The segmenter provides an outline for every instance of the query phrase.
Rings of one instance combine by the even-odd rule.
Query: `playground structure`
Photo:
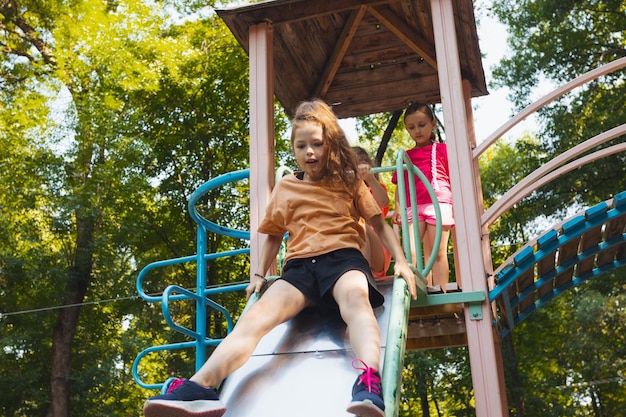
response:
[[[489,417],[508,416],[499,343],[502,337],[543,304],[569,288],[626,263],[626,191],[554,227],[529,243],[495,270],[490,255],[489,226],[518,201],[565,172],[626,149],[624,142],[586,155],[586,151],[626,134],[626,123],[590,139],[536,170],[486,210],[483,206],[477,158],[511,128],[544,105],[583,84],[626,66],[626,57],[593,70],[536,101],[478,145],[473,132],[471,97],[486,94],[471,0],[344,0],[326,1],[278,0],[217,11],[250,56],[250,168],[213,179],[198,189],[190,199],[189,211],[198,224],[197,255],[150,264],[141,272],[137,282],[138,293],[147,301],[161,303],[167,323],[192,341],[148,348],[138,355],[133,370],[138,383],[147,388],[160,388],[163,384],[144,384],[136,371],[140,360],[153,351],[195,348],[197,368],[205,361],[204,348],[220,341],[206,338],[206,305],[222,311],[232,327],[229,313],[209,298],[217,292],[244,290],[245,284],[207,289],[205,262],[220,257],[250,254],[250,265],[257,265],[264,236],[255,233],[276,178],[274,164],[273,100],[275,95],[288,112],[301,100],[317,96],[331,103],[340,118],[405,108],[409,101],[441,102],[446,127],[456,225],[455,266],[463,292],[429,295],[422,280],[418,280],[418,301],[410,302],[403,279],[390,279],[379,283],[387,299],[383,311],[378,315],[384,352],[383,377],[388,416],[397,415],[400,375],[404,350],[467,345],[469,350],[477,415]],[[228,416],[243,417],[264,406],[257,402],[247,403],[253,398],[275,399],[291,383],[302,384],[302,372],[311,373],[312,357],[317,368],[336,369],[330,389],[350,387],[349,348],[343,339],[341,322],[318,323],[317,318],[302,318],[296,327],[288,323],[267,335],[247,365],[227,379],[219,393],[229,406]],[[227,229],[200,216],[193,205],[210,189],[249,177],[251,203],[249,231]],[[166,288],[161,296],[148,296],[141,285],[146,274],[154,268],[184,262],[196,262],[198,286],[194,292],[173,285]],[[438,336],[415,327],[419,320],[429,314],[429,309],[451,312],[462,303],[461,316]],[[197,301],[196,330],[187,329],[171,321],[168,305],[184,298]],[[250,241],[250,248],[216,254],[206,254],[206,233],[220,233]],[[399,156],[395,169],[414,169]],[[262,374],[272,371],[272,386],[268,388]],[[311,415],[338,415],[331,411],[314,409]],[[327,404],[333,410],[344,410],[342,404]],[[422,274],[429,266],[416,265]],[[258,396],[259,386],[266,390]]]

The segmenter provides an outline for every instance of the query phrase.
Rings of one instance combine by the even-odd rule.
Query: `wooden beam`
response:
[[[434,46],[429,44],[425,39],[419,36],[415,40],[408,35],[415,33],[415,29],[408,25],[396,15],[387,8],[377,7],[368,7],[368,11],[373,15],[412,50],[422,57],[432,68],[437,69],[437,61]]]
[[[270,23],[265,22],[249,27],[250,33],[250,266],[250,273],[255,272],[260,262],[261,249],[268,236],[257,232],[258,226],[264,218],[265,212],[274,183],[274,113],[273,104],[274,90],[273,29]],[[270,274],[276,274],[276,265],[270,268]]]
[[[400,0],[343,0],[319,1],[287,0],[252,4],[249,6],[240,7],[233,9],[219,9],[215,11],[225,20],[238,20],[246,23],[250,25],[265,21],[271,22],[274,26],[282,24],[291,23],[333,13],[340,13],[358,9],[364,6],[374,6],[386,4]]]
[[[331,55],[324,68],[324,72],[320,78],[313,92],[312,97],[323,97],[328,90],[339,68],[366,10],[366,6],[362,6],[353,11],[348,19]]]

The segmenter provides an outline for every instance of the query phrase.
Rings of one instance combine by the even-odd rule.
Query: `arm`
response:
[[[265,275],[272,263],[276,261],[276,257],[283,239],[283,236],[275,235],[267,235],[267,238],[263,246],[260,257],[260,263],[256,272],[251,278],[250,283],[246,289],[247,299],[251,296],[253,292],[259,292],[264,284],[266,283],[266,280],[260,277]]]
[[[412,298],[417,299],[415,276],[408,263],[404,255],[402,247],[392,229],[384,220],[381,215],[376,215],[369,220],[368,223],[373,226],[377,234],[384,245],[391,254],[395,260],[394,271],[394,275],[403,277],[407,283],[408,288]]]
[[[364,180],[367,185],[370,189],[376,201],[381,209],[389,205],[389,197],[387,191],[376,177],[372,172],[370,166],[366,164],[360,164],[359,169]]]
[[[400,202],[398,191],[398,187],[397,186],[394,194],[395,208],[393,217],[392,221],[394,224],[398,224],[401,225],[402,223],[401,211]]]

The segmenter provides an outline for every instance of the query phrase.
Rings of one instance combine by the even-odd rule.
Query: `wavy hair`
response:
[[[324,141],[327,153],[326,166],[321,180],[324,185],[335,186],[344,186],[353,192],[360,179],[357,158],[346,137],[345,133],[339,124],[338,119],[330,106],[320,99],[313,99],[299,103],[295,111],[292,121],[291,145],[293,149],[296,130],[305,122],[312,122],[317,124],[322,128]]]

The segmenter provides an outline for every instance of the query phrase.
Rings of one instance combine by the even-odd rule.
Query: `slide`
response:
[[[351,388],[359,373],[352,366],[353,354],[349,342],[346,326],[338,315],[322,316],[315,310],[308,310],[291,320],[277,327],[262,339],[250,359],[239,369],[228,377],[220,388],[220,397],[227,407],[226,417],[340,417],[353,415],[344,411],[351,400]],[[386,346],[393,278],[389,278],[378,282],[379,289],[385,297],[385,304],[374,310],[381,330],[381,369]]]

